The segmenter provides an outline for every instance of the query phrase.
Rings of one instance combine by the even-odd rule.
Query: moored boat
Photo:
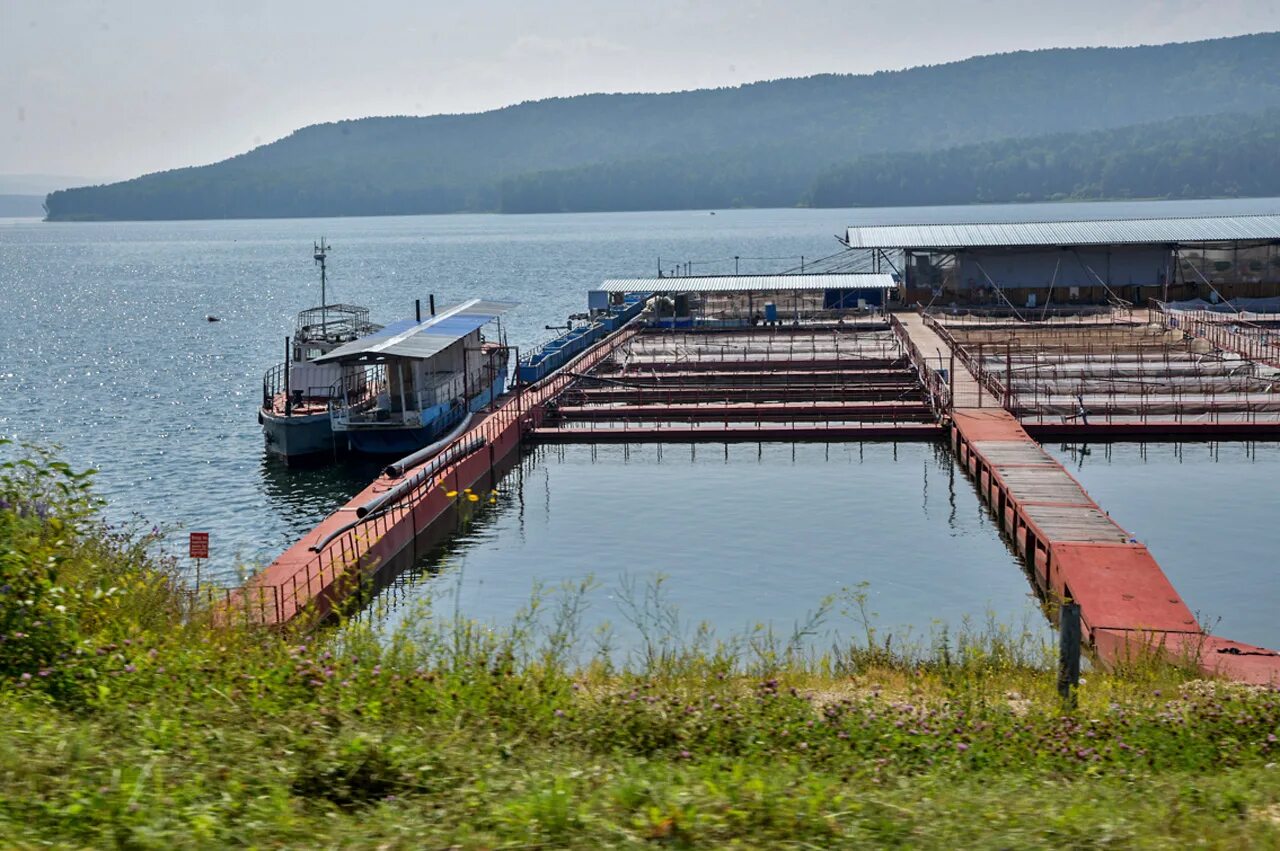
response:
[[[373,455],[404,455],[430,444],[462,421],[470,413],[481,411],[505,390],[510,356],[500,318],[514,303],[473,299],[406,327],[401,324],[339,347],[317,358],[316,365],[340,368],[345,374],[336,386],[328,409],[334,440],[354,452]],[[484,331],[492,323],[494,330],[490,338]]]
[[[285,360],[264,373],[259,421],[262,426],[267,451],[291,463],[332,454],[342,447],[334,442],[328,406],[336,387],[342,383],[358,386],[364,375],[363,370],[316,362],[318,358],[346,344],[378,331],[381,327],[369,321],[369,309],[360,305],[327,303],[327,258],[329,246],[322,240],[314,246],[314,258],[321,270],[321,305],[298,312],[292,337],[285,338]]]

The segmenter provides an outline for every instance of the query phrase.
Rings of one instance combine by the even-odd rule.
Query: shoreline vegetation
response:
[[[218,163],[155,173],[106,185],[61,189],[46,197],[47,220],[172,220],[395,215],[472,212],[530,213],[976,203],[1140,198],[1263,197],[1280,193],[1280,33],[1262,33],[1221,39],[1129,48],[1051,49],[982,56],[947,64],[865,75],[826,75],[661,94],[595,94],[528,102],[477,114],[373,117],[315,125]]]
[[[1059,701],[1047,649],[1027,633],[993,626],[940,634],[926,647],[898,647],[875,631],[855,591],[844,600],[860,636],[818,654],[801,649],[807,624],[786,640],[758,636],[727,643],[664,631],[660,606],[635,606],[642,642],[633,654],[602,653],[582,633],[581,588],[534,594],[526,612],[504,627],[484,626],[427,608],[388,636],[366,615],[338,625],[277,632],[251,628],[195,605],[173,562],[150,554],[158,529],[105,527],[87,474],[75,471],[46,451],[5,446],[0,465],[0,828],[9,847],[675,847],[1263,847],[1280,843],[1280,691],[1197,679],[1188,668],[1147,659],[1117,672],[1088,671],[1073,711]]]
[[[1133,196],[1055,197],[1035,201],[1019,200],[974,200],[932,204],[916,203],[852,204],[821,207],[805,204],[783,207],[772,206],[758,207],[741,206],[716,208],[713,212],[728,210],[810,209],[814,210],[837,209],[882,209],[928,207],[1006,206],[1015,207],[1031,203],[1073,204],[1178,201],[1222,201],[1266,199],[1280,197],[1280,183],[1272,193],[1264,194],[1210,195],[1206,194]],[[640,210],[560,210],[537,212],[484,211],[462,211],[435,213],[395,213],[359,215],[355,218],[374,218],[408,216],[471,216],[562,215],[605,213],[673,213],[682,212],[706,214],[709,210],[704,208],[663,208]],[[277,216],[253,216],[237,219],[205,218],[175,219],[111,219],[88,216],[53,219],[36,215],[15,217],[21,219],[34,219],[51,224],[72,223],[238,221],[270,220],[311,217]]]

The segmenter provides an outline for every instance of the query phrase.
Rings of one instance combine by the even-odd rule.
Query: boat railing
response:
[[[341,381],[332,384],[312,385],[300,385],[290,382],[292,366],[281,362],[264,373],[263,382],[262,409],[267,410],[278,409],[285,412],[286,395],[293,405],[312,404],[324,405],[332,401],[340,391],[340,387],[345,381],[352,387],[359,386],[364,381],[362,373],[349,374]]]
[[[298,313],[295,328],[295,335],[303,339],[333,338],[344,339],[355,339],[377,331],[381,327],[370,321],[368,308],[363,306],[342,304],[334,304],[321,307],[309,308]]]
[[[462,375],[456,372],[439,372],[426,375],[425,386],[417,394],[417,399],[419,410],[423,410],[457,399],[463,395],[465,387],[465,381]]]
[[[267,411],[272,408],[277,397],[285,392],[285,376],[286,364],[282,362],[267,370],[263,378],[263,385],[262,408]]]
[[[329,406],[330,416],[335,427],[341,428],[353,422],[367,422],[390,421],[380,401],[389,401],[385,364],[375,364],[356,370],[345,375],[330,387]],[[401,424],[398,419],[394,424]]]

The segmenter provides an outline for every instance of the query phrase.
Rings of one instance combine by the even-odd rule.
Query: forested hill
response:
[[[1118,129],[990,142],[935,151],[867,155],[848,165],[833,168],[819,175],[805,201],[818,207],[1023,202],[1080,199],[1246,197],[1280,196],[1280,109],[1254,114],[1225,114],[1174,119]]]
[[[986,56],[945,65],[860,76],[828,75],[682,93],[590,95],[533,102],[473,115],[373,118],[317,125],[218,164],[153,174],[120,183],[54,192],[46,200],[50,219],[141,219],[359,215],[468,211],[791,205],[804,201],[819,175],[868,155],[945,149],[1003,139],[1108,129],[1185,115],[1190,126],[1207,114],[1280,107],[1280,33],[1180,44],[1132,48],[1059,49]],[[568,175],[591,190],[590,205],[570,203],[568,195],[540,188]],[[631,179],[662,163],[669,186]]]

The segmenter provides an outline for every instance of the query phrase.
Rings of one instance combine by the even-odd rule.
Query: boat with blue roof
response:
[[[350,451],[368,455],[403,455],[423,448],[465,423],[474,414],[483,410],[505,391],[510,353],[500,319],[515,303],[472,299],[423,320],[392,323],[377,332],[334,349],[316,359],[317,366],[340,368],[344,377],[332,389],[328,413],[334,441]]]

